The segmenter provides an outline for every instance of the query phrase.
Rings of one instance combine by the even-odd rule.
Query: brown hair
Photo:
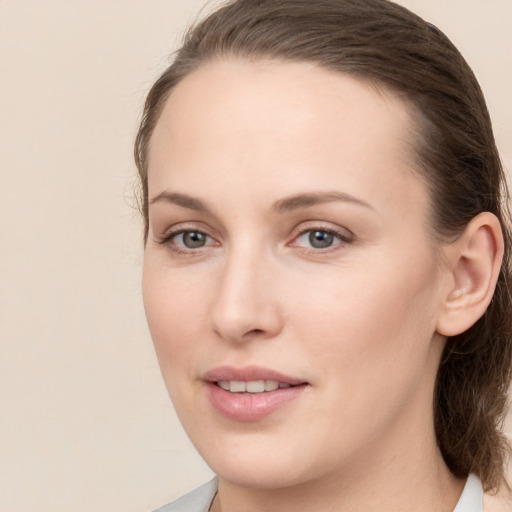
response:
[[[504,472],[510,448],[501,430],[507,407],[507,390],[512,378],[512,358],[511,237],[506,182],[495,143],[489,116],[482,92],[473,73],[459,52],[442,32],[403,7],[386,0],[237,0],[228,3],[191,29],[172,63],[156,82],[148,94],[135,146],[135,157],[140,175],[142,190],[141,205],[145,221],[145,239],[148,231],[147,208],[148,144],[165,102],[175,85],[200,65],[215,58],[231,56],[249,59],[262,58],[313,62],[324,68],[350,74],[398,92],[412,105],[418,124],[415,143],[420,175],[429,187],[432,206],[432,228],[441,242],[448,243],[460,234],[471,219],[483,211],[493,212],[501,222],[505,239],[505,255],[493,300],[483,317],[466,332],[448,340],[438,374],[434,403],[436,436],[446,463],[454,475],[462,478],[473,472],[481,479],[486,490],[496,490],[505,481]]]

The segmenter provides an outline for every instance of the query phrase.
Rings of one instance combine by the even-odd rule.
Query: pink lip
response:
[[[301,395],[303,390],[309,385],[303,380],[288,376],[276,371],[256,366],[250,366],[242,368],[236,368],[225,366],[207,372],[203,377],[206,384],[209,399],[216,411],[231,420],[246,422],[257,421],[269,415]],[[253,380],[272,380],[292,385],[288,388],[280,388],[273,391],[261,393],[232,393],[223,389],[215,384],[219,381],[251,381]]]
[[[264,380],[272,380],[293,385],[297,385],[305,383],[304,379],[295,378],[270,369],[257,366],[249,366],[238,368],[227,366],[222,366],[206,372],[203,376],[203,380],[211,382],[226,381],[241,381]]]

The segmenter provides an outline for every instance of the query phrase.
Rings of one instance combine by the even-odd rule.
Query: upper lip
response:
[[[246,381],[267,380],[271,380],[292,385],[305,384],[304,380],[281,373],[272,369],[252,365],[243,367],[221,366],[208,371],[203,375],[203,379],[210,382],[227,381]]]

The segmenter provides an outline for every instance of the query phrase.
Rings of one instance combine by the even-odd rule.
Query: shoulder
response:
[[[154,512],[208,512],[209,508],[217,490],[217,479],[215,478],[176,500],[155,510]]]

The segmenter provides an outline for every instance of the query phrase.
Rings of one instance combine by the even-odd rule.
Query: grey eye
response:
[[[176,243],[190,249],[194,249],[204,247],[207,243],[209,236],[201,232],[193,231],[186,231],[176,235],[175,242]]]
[[[324,231],[310,231],[308,237],[309,244],[314,248],[318,249],[322,249],[330,247],[333,245],[335,236],[331,233]]]

